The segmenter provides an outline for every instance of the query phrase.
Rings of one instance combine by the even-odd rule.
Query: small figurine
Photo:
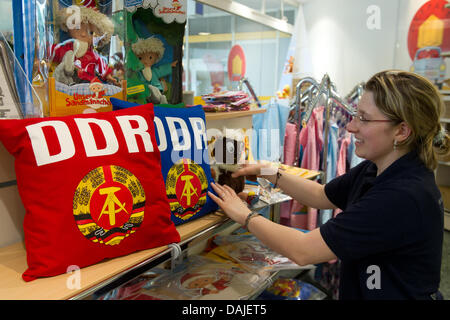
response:
[[[94,46],[100,48],[109,43],[114,30],[114,26],[111,20],[104,14],[94,9],[82,6],[71,6],[60,11],[57,17],[57,23],[60,27],[62,31],[68,32],[70,39],[53,47],[51,62],[58,64],[54,71],[54,76],[55,80],[63,83],[69,85],[76,83],[90,83],[93,79],[97,77],[104,81],[120,86],[119,82],[112,76],[113,71],[94,48]]]
[[[284,73],[286,74],[293,73],[294,59],[294,58],[295,57],[291,56],[290,55],[289,60],[285,68],[285,72]]]
[[[139,75],[140,80],[147,85],[151,93],[151,102],[165,104],[167,103],[167,99],[163,93],[164,89],[163,85],[164,83],[163,78],[171,74],[172,72],[172,67],[175,67],[178,62],[177,60],[170,63],[163,64],[157,67],[153,66],[162,59],[165,51],[164,45],[162,41],[154,36],[146,39],[138,41],[132,45],[132,50],[144,66]]]

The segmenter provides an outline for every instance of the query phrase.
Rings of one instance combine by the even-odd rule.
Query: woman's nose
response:
[[[351,133],[355,133],[356,131],[356,121],[354,116],[351,121],[347,123],[346,128],[347,131]]]

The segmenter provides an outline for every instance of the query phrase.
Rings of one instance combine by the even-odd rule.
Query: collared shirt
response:
[[[443,202],[432,171],[427,169],[414,150],[403,156],[392,164],[377,177],[377,166],[369,160],[363,162],[345,174],[329,182],[325,187],[325,192],[329,200],[344,211],[320,227],[321,235],[329,247],[342,262],[341,266],[339,299],[430,299],[430,295],[439,289],[443,234]]]

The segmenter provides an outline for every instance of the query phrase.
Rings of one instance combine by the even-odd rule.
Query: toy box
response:
[[[48,106],[44,112],[45,116],[62,116],[71,114],[90,113],[113,110],[109,97],[125,98],[126,92],[126,87],[123,74],[123,48],[120,39],[117,35],[117,27],[113,16],[124,9],[116,1],[84,0],[54,0],[52,1],[39,1],[43,4],[36,7],[36,58],[32,84],[48,92],[47,98]]]
[[[124,5],[125,41],[125,58],[126,64],[125,71],[127,83],[127,100],[141,104],[152,102],[156,104],[176,104],[182,102],[182,50],[186,19],[186,0],[125,0]]]

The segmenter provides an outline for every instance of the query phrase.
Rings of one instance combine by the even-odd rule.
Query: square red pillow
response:
[[[153,104],[118,111],[61,117],[14,120],[0,120],[0,139],[6,148],[15,158],[15,168],[19,193],[25,208],[24,229],[28,268],[22,276],[25,281],[66,273],[69,266],[83,267],[94,264],[104,259],[125,255],[135,251],[152,248],[180,241],[180,237],[172,221],[161,169],[160,155],[155,136]]]

